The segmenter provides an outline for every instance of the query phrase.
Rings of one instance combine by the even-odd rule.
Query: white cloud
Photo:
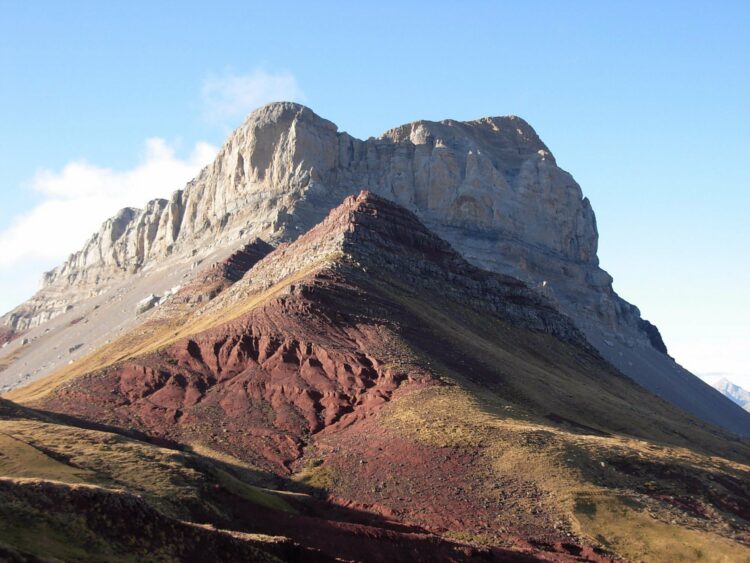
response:
[[[223,124],[226,120],[233,122],[246,116],[250,112],[267,103],[278,101],[303,101],[305,96],[296,79],[291,73],[283,71],[271,73],[259,68],[247,74],[241,75],[228,73],[218,76],[211,76],[204,81],[202,90],[204,106],[204,117],[210,121]]]
[[[0,313],[17,304],[22,295],[27,296],[36,288],[36,282],[30,277],[34,271],[37,280],[43,271],[60,263],[72,252],[80,248],[88,237],[98,229],[102,222],[124,206],[141,207],[149,200],[158,197],[167,197],[175,190],[181,188],[215,157],[217,149],[207,143],[198,142],[188,157],[183,159],[177,156],[174,148],[161,138],[150,138],[144,144],[144,153],[139,163],[130,170],[115,170],[94,165],[82,160],[71,162],[58,171],[41,170],[32,178],[27,187],[40,195],[41,199],[32,209],[17,216],[9,226],[0,231]]]

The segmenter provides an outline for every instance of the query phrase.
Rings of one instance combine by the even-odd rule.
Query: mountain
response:
[[[1,318],[8,343],[6,356],[16,358],[0,376],[0,387],[9,388],[48,374],[137,324],[138,303],[152,295],[160,297],[192,277],[200,263],[221,261],[254,236],[273,244],[292,241],[323,219],[345,197],[365,188],[408,208],[474,265],[521,279],[552,301],[557,308],[569,316],[601,355],[640,385],[702,419],[744,435],[750,434],[750,417],[670,359],[658,330],[612,290],[612,278],[598,266],[596,221],[591,206],[572,177],[558,166],[552,154],[525,120],[515,117],[496,117],[467,122],[448,120],[441,122],[419,121],[393,129],[376,138],[357,140],[301,105],[275,102],[254,112],[229,138],[212,164],[168,200],[152,200],[142,210],[127,208],[106,222],[78,253],[44,277],[43,287],[34,297]],[[67,331],[79,318],[92,321]],[[32,346],[20,346],[25,338]]]
[[[371,561],[428,560],[573,561],[697,559],[742,560],[750,556],[750,442],[702,422],[642,388],[607,362],[570,318],[557,310],[554,302],[515,278],[475,267],[404,207],[368,192],[348,197],[317,225],[291,242],[273,247],[254,239],[242,245],[242,252],[196,273],[193,280],[144,313],[139,325],[54,374],[6,394],[4,432],[20,444],[0,466],[34,521],[42,519],[45,499],[54,494],[67,501],[44,525],[60,533],[62,518],[85,513],[83,532],[94,535],[114,556],[128,552],[121,544],[134,529],[114,530],[102,525],[99,506],[131,505],[131,495],[140,494],[137,522],[171,532],[161,546],[173,555],[182,541],[220,544],[222,550],[253,549],[287,560],[315,557]],[[31,532],[0,529],[0,543],[34,554]],[[31,463],[23,458],[30,449],[56,462]],[[127,510],[107,509],[111,522],[132,518]],[[185,523],[201,524],[201,538],[186,537]],[[8,503],[6,522],[16,522],[18,504]],[[154,540],[147,533],[138,546],[146,551]],[[60,557],[60,548],[52,544],[43,555]],[[103,500],[76,499],[80,490]],[[100,432],[96,441],[82,430]]]
[[[45,275],[44,286],[33,298],[4,316],[0,339],[0,559],[185,560],[209,553],[217,560],[496,561],[743,560],[750,558],[750,415],[672,361],[657,329],[612,291],[612,279],[598,266],[596,224],[591,206],[528,124],[516,117],[413,123],[361,142],[302,106],[278,102],[255,111],[229,138],[211,165],[172,198],[121,211],[61,266]]]
[[[750,392],[749,392],[735,384],[734,384],[725,378],[721,378],[713,384],[713,387],[725,396],[746,410],[750,411]]]

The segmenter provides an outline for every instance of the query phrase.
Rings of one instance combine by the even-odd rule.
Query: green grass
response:
[[[64,518],[53,517],[46,513],[16,504],[3,503],[4,505],[0,510],[0,537],[4,543],[20,551],[40,557],[51,557],[65,561],[97,561],[129,562],[137,560],[135,556],[124,556],[114,553],[107,542],[101,540],[89,531],[81,517],[69,516]]]
[[[312,459],[308,459],[303,468],[294,475],[294,480],[310,488],[322,491],[329,491],[334,489],[336,480],[334,475],[330,468],[322,465],[322,459],[316,458]]]
[[[85,485],[73,485],[37,480],[12,479],[0,478],[0,546],[7,546],[19,553],[45,559],[88,562],[173,562],[184,561],[186,556],[191,557],[199,550],[205,550],[216,561],[278,561],[262,547],[271,547],[278,538],[240,533],[229,533],[207,526],[199,526],[166,517],[157,511],[143,505],[139,499],[121,491],[113,491]]]
[[[245,499],[256,505],[261,506],[288,513],[297,513],[298,511],[294,508],[280,496],[275,491],[271,491],[248,484],[242,481],[223,470],[217,469],[215,474],[218,478],[218,482],[228,491],[237,496]]]

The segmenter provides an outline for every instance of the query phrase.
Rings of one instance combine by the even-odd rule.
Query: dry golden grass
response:
[[[327,467],[320,465],[319,460],[313,460],[294,475],[293,479],[298,482],[310,487],[321,490],[332,490],[334,487],[335,477],[332,471]]]
[[[440,301],[389,288],[378,290],[417,318],[437,342],[448,342],[467,357],[478,358],[496,378],[494,384],[478,385],[425,349],[412,348],[412,356],[448,385],[427,387],[403,394],[384,410],[382,424],[401,435],[435,447],[454,447],[480,451],[487,482],[503,483],[505,499],[512,498],[500,520],[533,524],[541,511],[570,532],[628,559],[650,561],[750,561],[750,534],[745,523],[735,529],[733,516],[719,511],[706,520],[664,505],[647,494],[649,478],[657,481],[661,493],[683,495],[679,482],[648,472],[660,467],[672,468],[677,473],[703,478],[708,489],[713,486],[713,476],[727,475],[740,483],[750,478],[747,445],[692,420],[595,361],[576,355],[576,349],[549,337],[520,330],[456,304],[435,306]],[[627,475],[610,466],[610,460],[625,460],[644,470],[644,475]],[[545,418],[550,412],[588,426],[562,425]],[[581,506],[591,506],[590,512],[581,511]]]
[[[42,561],[115,562],[127,563],[144,562],[176,563],[194,558],[196,551],[208,551],[215,560],[273,562],[281,560],[265,550],[275,551],[276,546],[289,543],[287,538],[217,529],[214,525],[201,525],[167,517],[161,512],[142,505],[140,499],[126,491],[85,484],[75,484],[31,478],[0,478],[0,553],[3,561]],[[241,544],[234,543],[230,538],[240,540]]]
[[[519,328],[490,315],[480,313],[468,307],[423,293],[419,296],[392,281],[374,286],[375,290],[398,304],[420,321],[423,333],[431,335],[435,342],[443,342],[455,350],[458,359],[473,358],[493,376],[487,383],[493,387],[495,397],[503,396],[509,408],[513,408],[515,418],[546,424],[545,415],[554,414],[587,426],[594,431],[644,438],[661,445],[688,447],[750,463],[750,443],[692,418],[682,411],[649,393],[604,363],[553,337]],[[440,362],[432,350],[415,350],[416,354],[444,375],[466,384],[462,374]]]
[[[254,506],[295,513],[288,501],[293,496],[256,486],[253,471],[194,453],[163,448],[118,434],[90,429],[48,413],[38,412],[0,399],[0,552],[8,548],[54,560],[77,561],[183,561],[186,542],[201,542],[190,530],[188,519],[214,523],[208,529],[222,536],[230,533],[214,527],[231,521],[237,509],[252,510]],[[278,543],[282,538],[236,532],[229,535],[250,543],[242,548],[250,560],[274,561],[278,560],[264,551],[264,546]],[[80,504],[82,490],[95,491],[95,500]],[[57,504],[49,511],[50,494]],[[138,508],[140,501],[148,505],[148,511]],[[214,537],[211,541],[222,543],[223,539]]]
[[[92,477],[93,473],[87,470],[73,467],[55,460],[21,439],[5,433],[9,430],[14,431],[0,420],[0,475],[5,477],[22,478],[35,478],[51,480],[56,480],[73,483],[83,483],[87,477]]]
[[[0,419],[0,477],[15,478],[35,478],[123,490],[143,496],[154,506],[175,517],[187,518],[191,507],[212,507],[209,483],[216,483],[232,494],[256,504],[284,511],[294,511],[283,497],[266,488],[257,486],[258,480],[253,470],[228,472],[222,462],[216,465],[212,459],[193,453],[186,453],[159,447],[115,434],[45,421],[14,418]],[[221,507],[213,507],[217,514],[221,514]]]
[[[478,395],[465,385],[430,387],[403,395],[387,407],[381,422],[399,434],[433,446],[478,449],[488,470],[485,476],[488,483],[502,482],[504,492],[517,490],[520,494],[509,503],[502,520],[531,524],[538,520],[540,510],[568,530],[627,559],[649,561],[750,561],[750,548],[732,539],[728,525],[719,518],[715,521],[671,520],[674,515],[632,488],[629,478],[602,487],[596,473],[605,474],[610,481],[618,476],[603,461],[615,455],[667,463],[690,463],[697,475],[738,469],[750,474],[750,467],[726,460],[698,455],[687,449],[652,447],[645,441],[624,437],[602,437],[573,434],[551,425],[538,424],[515,418],[514,411],[483,391]],[[528,499],[523,493],[531,490],[541,493]]]
[[[0,467],[0,475],[7,477],[35,477],[71,483],[86,483],[114,489],[126,489],[151,499],[155,505],[174,515],[187,516],[180,504],[199,503],[200,495],[196,484],[203,480],[202,473],[191,468],[182,454],[109,433],[31,420],[0,420],[0,432],[22,445],[13,451],[3,451],[6,461]]]
[[[230,466],[242,474],[242,480],[246,485],[250,485],[254,491],[272,493],[275,497],[303,502],[309,499],[309,495],[303,493],[288,491],[273,490],[272,487],[276,481],[274,477],[263,472],[259,469],[225,452],[220,452],[209,447],[204,444],[194,443],[190,443],[190,450],[205,458]],[[273,507],[283,511],[288,511],[288,506],[282,507],[277,504]]]

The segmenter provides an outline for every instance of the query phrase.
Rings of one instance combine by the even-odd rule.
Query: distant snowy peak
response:
[[[750,412],[750,392],[733,383],[726,378],[722,378],[712,385],[712,386],[728,398]]]

